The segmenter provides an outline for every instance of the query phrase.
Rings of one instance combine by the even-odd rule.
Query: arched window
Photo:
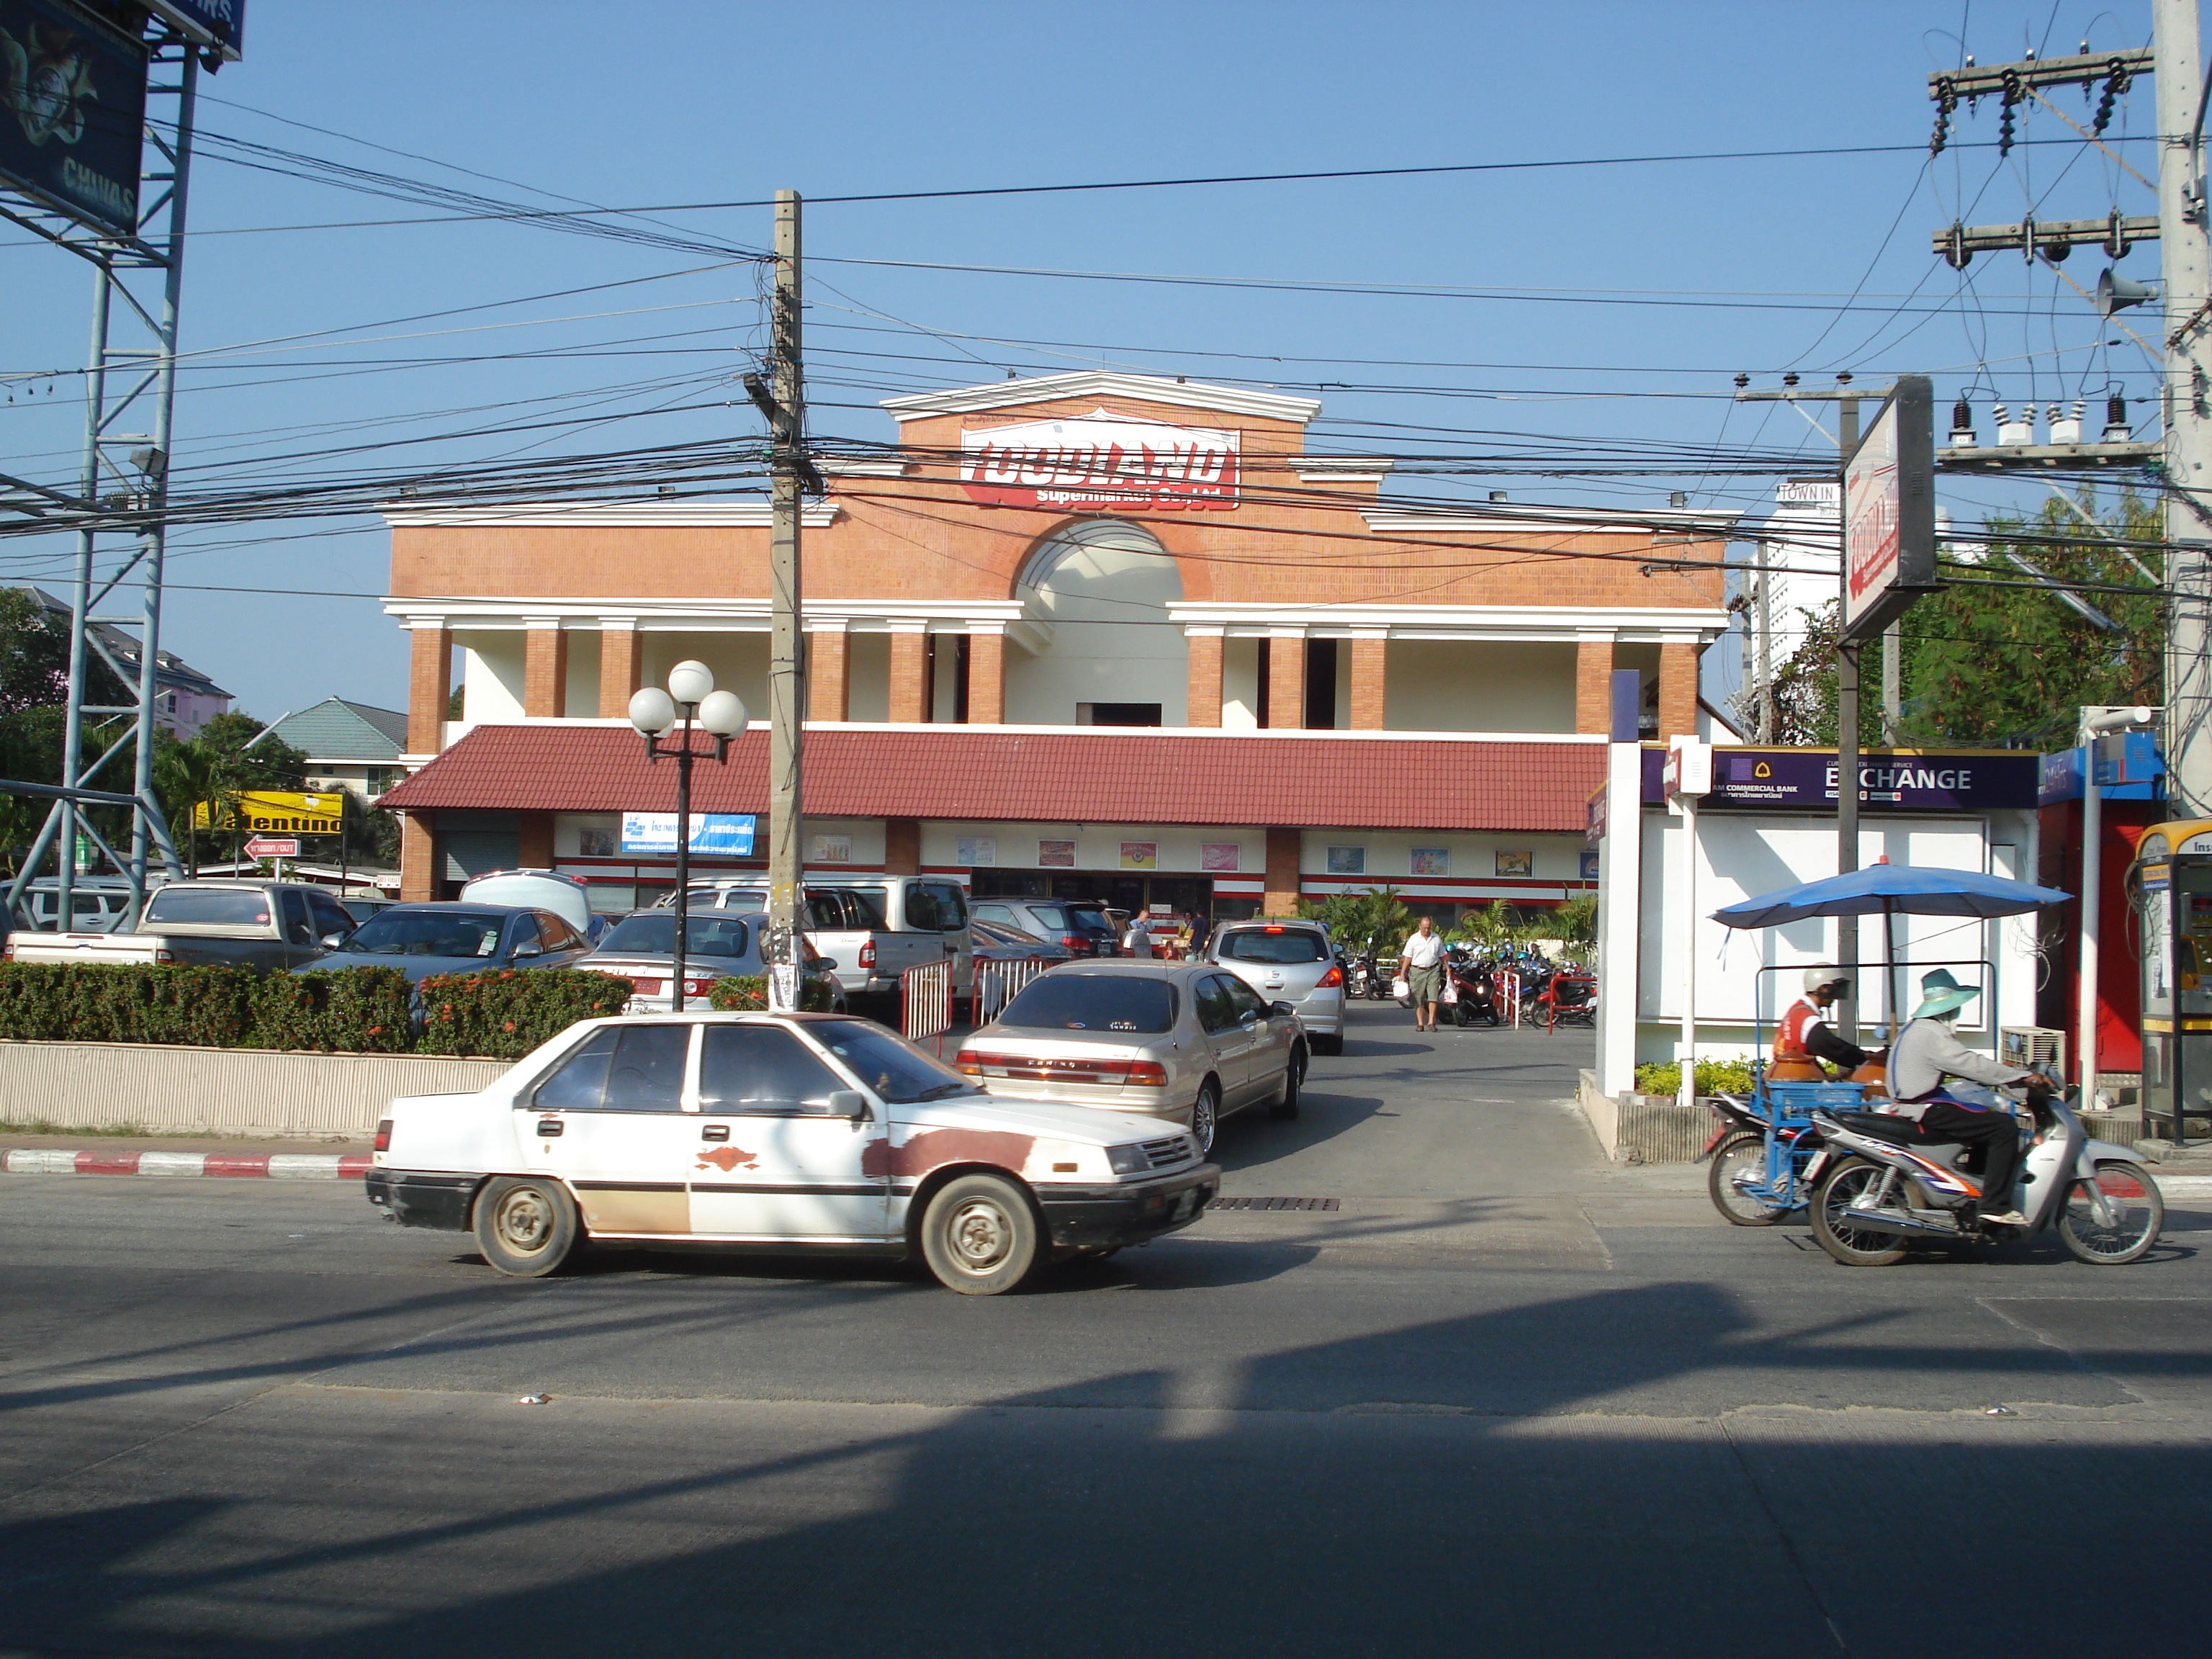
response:
[[[1144,527],[1116,519],[1081,521],[1050,536],[1033,551],[1015,586],[1030,618],[1049,628],[1049,642],[1032,654],[1011,636],[1006,666],[1006,718],[1011,724],[1181,726],[1187,722],[1188,648],[1181,628],[1168,619],[1168,607],[1184,597],[1180,572],[1174,557]]]

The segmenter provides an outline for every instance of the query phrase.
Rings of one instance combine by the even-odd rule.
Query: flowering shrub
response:
[[[710,1006],[718,1011],[759,1011],[767,1008],[767,981],[764,975],[728,975],[714,980],[708,996]],[[834,1006],[832,988],[827,978],[820,975],[807,975],[801,982],[800,1009],[806,1012],[831,1012]]]
[[[1754,1086],[1749,1056],[1729,1059],[1698,1059],[1696,1063],[1693,1081],[1695,1093],[1701,1097],[1717,1093],[1749,1094]],[[1636,1067],[1635,1091],[1643,1094],[1665,1096],[1678,1095],[1680,1078],[1679,1061],[1645,1063]]]
[[[521,1057],[578,1021],[622,1013],[632,991],[629,981],[603,973],[568,969],[509,970],[426,976],[418,986],[420,1029],[414,1046],[418,1053],[513,1059]]]
[[[368,967],[295,976],[213,966],[0,963],[0,1040],[129,1042],[250,1048],[398,1053],[412,1048],[405,976],[392,968]]]

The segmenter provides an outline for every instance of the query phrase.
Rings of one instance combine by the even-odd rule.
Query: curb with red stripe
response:
[[[371,1156],[282,1153],[256,1155],[182,1152],[100,1152],[48,1149],[11,1149],[0,1152],[0,1171],[24,1175],[88,1175],[250,1177],[302,1180],[361,1179],[373,1165]]]

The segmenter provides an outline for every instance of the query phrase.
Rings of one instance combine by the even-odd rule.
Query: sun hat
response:
[[[1808,994],[1827,986],[1840,984],[1847,993],[1850,986],[1850,977],[1839,968],[1832,966],[1821,967],[1818,966],[1806,969],[1803,977],[1803,989]]]
[[[1923,977],[1921,986],[1923,1000],[1912,1016],[1915,1019],[1939,1015],[1957,1010],[1979,994],[1979,987],[1960,984],[1948,969],[1936,969]]]

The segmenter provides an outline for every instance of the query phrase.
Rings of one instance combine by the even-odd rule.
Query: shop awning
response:
[[[1605,745],[1587,740],[1242,734],[1219,736],[1145,731],[1028,732],[948,726],[937,729],[836,726],[807,732],[804,806],[814,817],[1462,830],[1583,831],[1589,795],[1605,781]],[[675,809],[676,766],[647,764],[641,739],[627,727],[546,724],[480,726],[378,802],[401,811],[665,811]],[[757,727],[733,744],[727,765],[716,766],[704,735],[692,785],[694,811],[766,812],[768,732]]]

